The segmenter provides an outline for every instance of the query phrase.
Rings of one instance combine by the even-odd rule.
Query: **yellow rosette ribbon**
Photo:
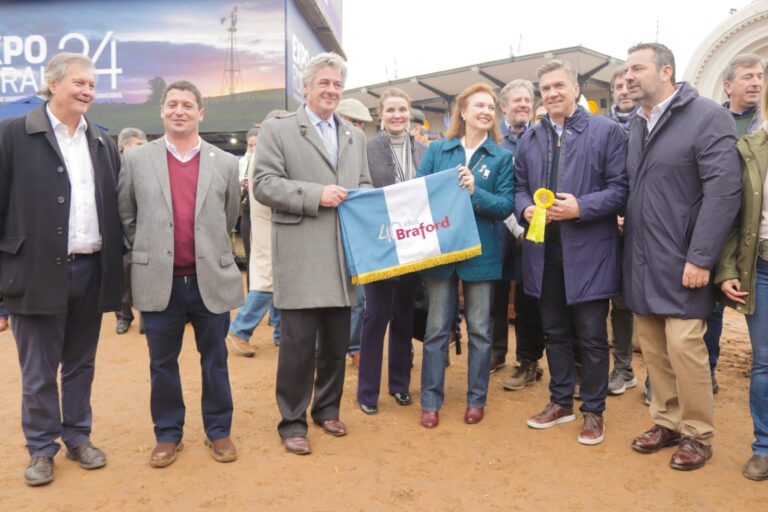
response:
[[[533,196],[535,208],[526,238],[528,240],[537,243],[543,243],[545,239],[546,215],[547,209],[553,205],[555,197],[553,192],[545,188],[541,188],[536,190]]]

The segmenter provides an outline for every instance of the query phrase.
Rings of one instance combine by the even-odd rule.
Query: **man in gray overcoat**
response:
[[[712,455],[714,402],[707,350],[704,340],[705,319],[714,307],[715,291],[709,284],[710,274],[740,206],[741,190],[735,121],[727,111],[712,101],[699,96],[696,90],[686,82],[675,84],[674,56],[668,48],[658,43],[637,45],[629,50],[626,78],[630,97],[641,105],[629,133],[627,168],[630,185],[624,232],[625,241],[623,295],[626,305],[635,313],[638,336],[653,389],[650,411],[654,426],[633,441],[633,448],[642,453],[654,453],[665,447],[680,444],[669,463],[674,469],[691,470],[702,467]]]
[[[345,358],[350,332],[350,307],[356,303],[344,256],[337,207],[347,196],[348,188],[371,188],[364,133],[333,113],[340,100],[346,76],[346,64],[337,54],[325,53],[316,56],[307,64],[302,79],[306,101],[296,112],[268,120],[263,124],[255,164],[253,187],[255,199],[272,208],[272,240],[275,306],[281,310],[281,332],[276,389],[278,407],[282,418],[277,428],[288,452],[308,455],[306,410],[314,393],[311,415],[314,423],[333,436],[347,435],[346,425],[338,419],[344,380]]]

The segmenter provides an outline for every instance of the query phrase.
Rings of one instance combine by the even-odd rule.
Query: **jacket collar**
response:
[[[754,154],[764,153],[764,148],[768,143],[768,131],[766,127],[762,127],[741,138],[737,144],[740,148],[745,147],[749,148]]]
[[[564,129],[571,129],[579,133],[583,132],[587,128],[589,120],[589,113],[582,105],[577,105],[576,111],[570,116],[565,119],[564,124]]]
[[[755,115],[758,106],[751,107],[744,111],[740,113],[732,112],[730,109],[731,102],[727,101],[722,104],[723,107],[731,113],[734,119],[738,119],[747,117],[751,117]]]
[[[566,117],[563,128],[564,130],[568,129],[580,133],[584,131],[588,125],[590,115],[581,105],[577,105],[575,112],[570,116]],[[548,115],[543,117],[537,128],[545,131],[554,130],[554,126]]]
[[[753,132],[739,139],[737,143],[737,148],[745,162],[749,162],[748,158],[751,155],[757,165],[756,167],[760,177],[760,183],[752,183],[756,191],[765,182],[768,165],[768,151],[765,150],[768,145],[768,132],[765,126],[757,129]]]
[[[493,134],[489,133],[484,142],[477,148],[478,150],[482,148],[491,156],[495,156],[498,150],[497,146],[493,141],[492,135]],[[454,137],[445,141],[444,149],[449,150],[457,147],[461,147],[461,141],[459,137]]]
[[[688,82],[678,82],[679,88],[669,107],[669,110],[677,109],[685,106],[699,96],[698,91]]]
[[[506,122],[501,122],[503,138],[514,144],[516,144],[526,131],[528,131],[532,126],[530,122],[523,127],[519,134],[513,131],[506,128]]]
[[[328,164],[335,172],[341,162],[346,150],[352,143],[351,131],[353,128],[334,112],[333,117],[337,128],[338,144],[337,165],[335,168],[330,159],[330,156],[316,129],[312,124],[305,110],[305,103],[302,103],[296,111],[297,120],[301,131],[301,135],[309,141],[321,155]]]
[[[41,133],[48,134],[53,130],[45,110],[48,103],[48,101],[27,113],[25,121],[27,135]],[[87,127],[86,133],[90,143],[99,142],[103,147],[106,143],[100,130],[94,126],[93,122],[86,117]]]

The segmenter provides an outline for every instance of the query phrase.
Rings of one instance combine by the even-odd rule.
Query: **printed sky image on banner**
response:
[[[295,0],[286,0],[286,38],[285,42],[286,48],[286,91],[288,110],[295,110],[304,100],[302,80],[304,69],[312,57],[326,50],[311,27],[301,13],[296,5]]]
[[[241,131],[263,118],[269,110],[285,106],[285,8],[283,0],[224,1],[198,0],[172,1],[168,0],[102,1],[67,0],[52,2],[3,2],[0,7],[0,105],[35,94],[42,82],[44,66],[53,55],[62,51],[85,53],[95,62],[98,78],[96,103],[89,112],[89,116],[115,133],[125,126],[135,126],[151,133],[162,133],[162,124],[158,111],[164,86],[176,80],[189,80],[200,89],[205,99],[206,115],[201,132]]]

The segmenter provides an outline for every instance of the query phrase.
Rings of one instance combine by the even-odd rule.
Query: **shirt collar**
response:
[[[327,122],[331,127],[335,129],[336,127],[335,119],[332,114],[328,120],[323,120],[310,109],[308,105],[305,104],[305,110],[310,121],[313,126],[317,126],[320,122]]]
[[[53,113],[50,108],[49,104],[46,104],[46,113],[51,123],[53,130],[55,131],[59,130],[60,131],[63,129],[69,135],[68,127],[57,118]],[[80,120],[76,129],[76,132],[85,132],[87,129],[87,122],[84,116],[81,115]]]
[[[645,111],[642,107],[637,110],[637,115],[649,122],[651,117],[657,117],[661,115],[667,108],[677,94],[681,87],[676,87],[675,92],[667,98],[652,108],[650,116],[646,116]]]
[[[730,110],[730,102],[726,102],[726,107],[735,119],[739,119],[753,116],[756,110],[757,106],[750,107],[742,112],[735,112]]]
[[[201,139],[198,135],[198,140],[196,146],[189,150],[186,155],[181,155],[176,146],[170,142],[166,136],[164,136],[164,140],[166,144],[167,150],[179,160],[185,162],[193,158],[196,154],[200,152],[201,146]]]

